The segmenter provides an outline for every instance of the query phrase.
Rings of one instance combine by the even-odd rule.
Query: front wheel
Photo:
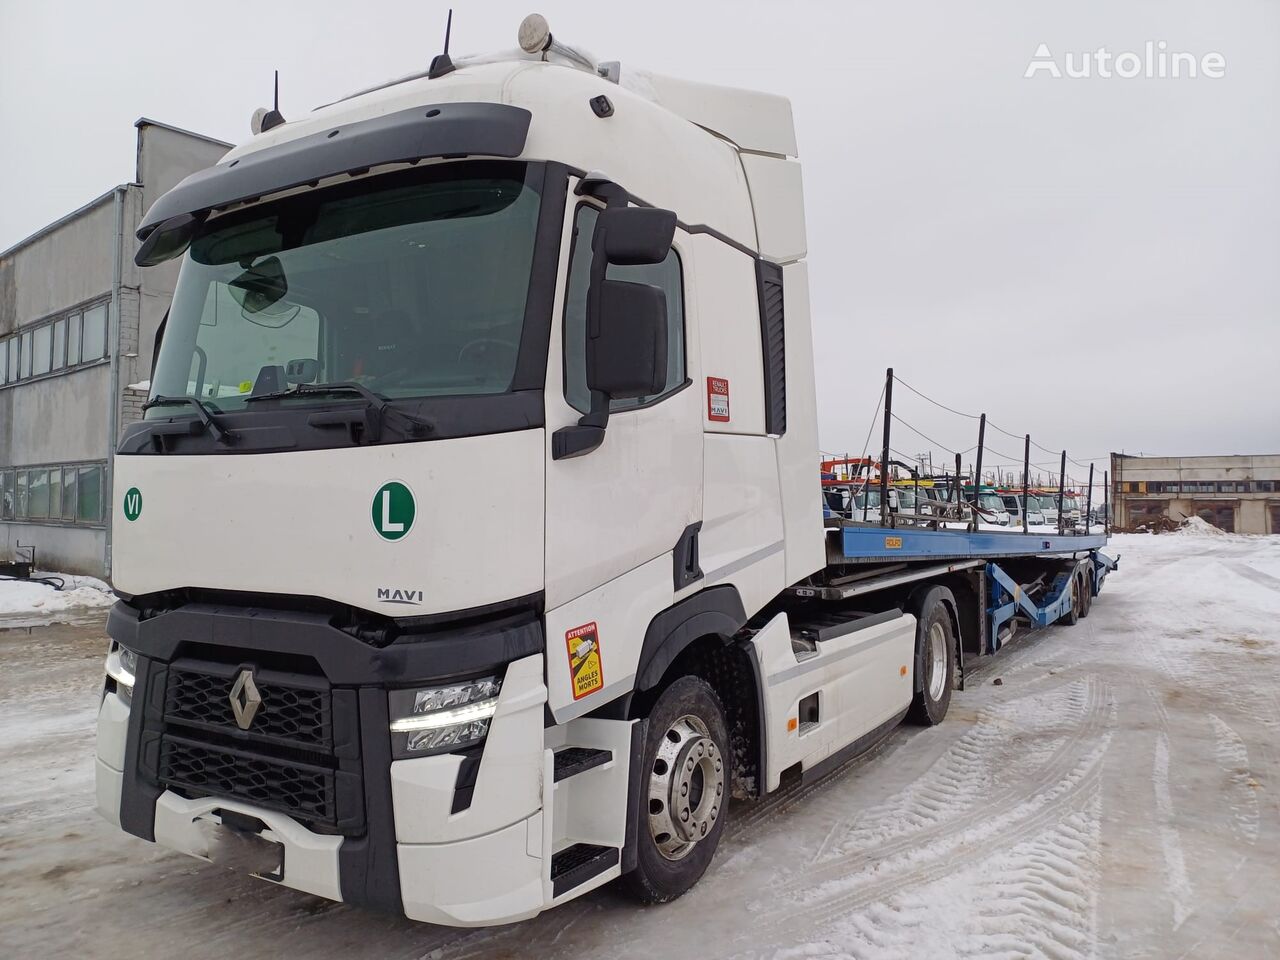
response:
[[[936,588],[924,597],[917,620],[916,657],[917,674],[920,678],[920,689],[915,691],[908,716],[912,722],[924,725],[935,725],[942,722],[948,710],[953,688],[956,659],[956,640],[950,615]]]
[[[643,801],[637,826],[637,867],[625,878],[635,896],[647,903],[672,901],[692,887],[709,867],[726,821],[730,787],[729,743],[723,707],[714,690],[702,678],[687,676],[677,679],[659,697],[650,714],[641,777]]]

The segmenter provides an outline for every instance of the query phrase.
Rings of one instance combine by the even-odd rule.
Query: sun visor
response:
[[[182,253],[196,228],[213,210],[346,173],[359,173],[377,165],[434,158],[472,156],[515,158],[523,152],[531,119],[530,111],[504,103],[456,102],[421,106],[383,116],[344,124],[244,155],[190,175],[152,204],[135,235],[144,242],[134,261],[145,267]]]

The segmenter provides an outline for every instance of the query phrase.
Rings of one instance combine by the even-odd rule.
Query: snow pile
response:
[[[127,389],[146,393],[150,393],[151,381],[148,379],[139,382],[127,385]]]
[[[45,583],[0,579],[0,615],[55,613],[68,610],[111,606],[114,602],[114,598],[107,584],[95,578],[61,574],[40,574],[64,580],[65,589],[59,590]]]
[[[1219,528],[1214,526],[1197,515],[1184,519],[1176,533],[1184,536],[1214,538],[1229,536],[1226,532]]]

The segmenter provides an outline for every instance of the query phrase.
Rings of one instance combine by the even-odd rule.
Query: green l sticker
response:
[[[135,521],[139,518],[142,508],[142,496],[138,488],[132,487],[124,494],[123,507],[125,516],[128,521]]]
[[[414,495],[407,485],[398,481],[391,481],[384,484],[375,494],[371,507],[371,517],[375,531],[385,540],[396,541],[407,535],[411,528],[416,514],[416,507]]]

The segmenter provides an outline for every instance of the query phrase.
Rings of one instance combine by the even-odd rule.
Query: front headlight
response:
[[[464,748],[482,741],[488,734],[491,719],[496,711],[501,682],[498,678],[491,677],[436,687],[389,692],[390,724],[394,751],[397,756],[422,755]]]
[[[131,703],[137,668],[137,655],[131,650],[113,642],[109,651],[106,664],[106,675],[114,681],[117,694],[125,704]]]

